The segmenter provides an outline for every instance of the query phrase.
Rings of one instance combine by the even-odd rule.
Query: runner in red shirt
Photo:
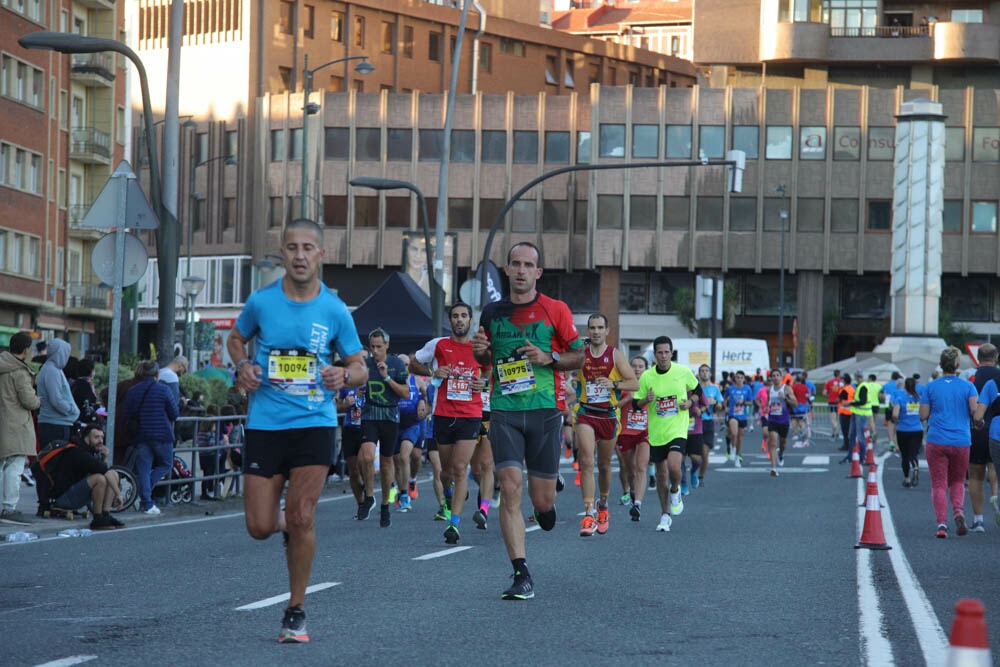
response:
[[[840,437],[840,427],[837,407],[840,393],[845,385],[839,369],[833,371],[833,377],[828,380],[824,385],[824,391],[826,395],[830,421],[832,430],[832,437],[836,438]]]

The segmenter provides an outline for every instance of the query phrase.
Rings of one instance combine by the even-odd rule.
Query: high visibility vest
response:
[[[871,392],[872,390],[869,383],[864,382],[859,384],[856,393],[856,400],[862,389],[864,387],[868,393],[866,396],[866,401],[864,405],[858,406],[852,405],[851,408],[852,415],[869,416],[873,415],[872,414],[871,400],[872,402]],[[876,403],[877,401],[877,392],[876,394]]]
[[[847,397],[846,399],[838,402],[838,413],[840,414],[849,415],[853,413],[850,404],[853,399],[855,391],[854,387],[850,385],[844,385],[841,390],[846,393]]]
[[[868,407],[872,408],[880,405],[878,396],[882,391],[882,386],[876,382],[869,382],[865,383],[868,388]]]

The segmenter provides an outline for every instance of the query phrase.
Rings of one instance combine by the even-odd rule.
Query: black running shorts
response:
[[[380,457],[391,457],[399,452],[399,423],[383,420],[362,420],[362,442],[378,443]]]
[[[345,458],[356,457],[359,453],[361,445],[363,441],[362,431],[360,426],[344,426],[341,431],[342,447],[342,451]]]
[[[274,430],[246,429],[243,468],[244,473],[270,478],[279,474],[287,478],[292,468],[314,465],[329,466],[333,463],[336,427],[311,427],[309,428]]]
[[[482,420],[477,418],[448,417],[435,415],[433,426],[433,435],[438,445],[452,445],[460,441],[474,441],[478,438],[482,424]]]
[[[562,413],[554,408],[521,411],[491,411],[490,437],[496,470],[506,467],[526,467],[530,476],[555,480],[559,476],[560,434],[562,426]]]

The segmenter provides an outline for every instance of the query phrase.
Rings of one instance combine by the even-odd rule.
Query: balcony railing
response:
[[[78,282],[72,282],[67,285],[67,300],[66,307],[72,309],[109,310],[109,299],[111,292],[108,288],[93,284]]]
[[[840,37],[856,38],[860,37],[871,38],[893,38],[930,37],[930,31],[928,26],[876,26],[874,27],[831,27],[830,36],[835,38]]]
[[[112,155],[110,134],[91,127],[73,128],[71,135],[70,152],[72,156],[96,156],[109,160]]]
[[[73,54],[72,59],[72,72],[75,74],[95,74],[105,79],[110,82],[114,82],[115,76],[114,64],[115,60],[113,54],[100,52],[102,53],[77,54]]]

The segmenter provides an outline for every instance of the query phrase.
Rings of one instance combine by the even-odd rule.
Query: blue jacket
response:
[[[125,420],[139,418],[139,431],[131,441],[135,443],[162,442],[175,442],[173,423],[178,418],[178,409],[169,388],[154,378],[147,378],[133,386],[127,392],[124,403],[123,416]]]
[[[78,419],[80,412],[73,398],[69,383],[63,371],[70,357],[71,347],[65,340],[53,339],[49,344],[47,359],[37,375],[37,392],[40,402],[38,420],[39,424],[48,424],[70,426]]]

